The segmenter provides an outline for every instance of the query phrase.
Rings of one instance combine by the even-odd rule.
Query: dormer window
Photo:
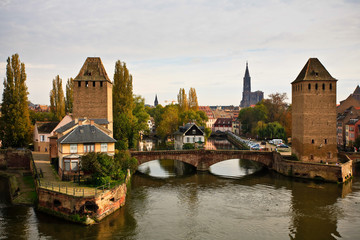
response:
[[[196,129],[193,129],[192,131],[192,135],[193,133],[195,136],[196,132]]]

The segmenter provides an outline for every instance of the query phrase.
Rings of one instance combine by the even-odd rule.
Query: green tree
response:
[[[29,116],[27,90],[26,81],[25,64],[20,61],[18,53],[11,56],[13,57],[7,59],[6,73],[6,77],[4,80],[4,87],[1,112],[2,115],[0,123],[0,131],[3,147],[25,147],[31,140],[31,135],[32,129]]]
[[[191,109],[195,111],[198,111],[199,109],[197,97],[195,88],[190,88],[189,93],[189,98],[188,103],[189,105],[189,109]]]
[[[74,82],[73,78],[69,78],[66,85],[66,90],[65,107],[65,112],[68,113],[72,113],[73,109],[73,94]]]
[[[360,136],[356,138],[354,144],[355,147],[360,148]],[[360,149],[359,150],[360,152]]]
[[[133,124],[133,108],[134,102],[133,97],[133,93],[132,76],[130,75],[125,63],[122,63],[119,59],[115,64],[114,80],[113,85],[113,129],[114,137],[117,141],[116,145],[116,149],[121,150],[125,150],[133,146],[134,142],[133,141],[134,133],[131,128]]]
[[[62,84],[62,79],[61,79],[58,74],[53,81],[53,87],[51,91],[50,92],[50,106],[51,112],[56,116],[54,117],[58,120],[61,120],[65,115],[65,99]]]
[[[162,120],[157,128],[157,132],[160,136],[164,138],[167,136],[172,136],[174,132],[178,130],[179,124],[178,126],[179,118],[179,113],[178,106],[174,105],[167,105],[163,114],[162,115]]]
[[[178,98],[179,111],[182,112],[187,111],[188,109],[188,103],[186,94],[184,89],[182,88],[180,88],[177,98]]]
[[[148,121],[150,117],[148,113],[146,112],[145,107],[145,99],[140,96],[134,96],[133,100],[134,102],[133,116],[132,127],[131,126],[132,131],[132,135],[129,139],[129,147],[132,148],[136,147],[136,144],[139,138],[139,133],[142,132],[149,131],[148,125],[147,122]]]
[[[254,133],[254,131],[257,125],[258,121],[264,121],[264,123],[267,119],[268,111],[266,107],[261,103],[259,103],[254,106],[256,107],[250,107],[244,108],[240,110],[238,118],[241,123],[242,132],[245,134],[249,134]]]

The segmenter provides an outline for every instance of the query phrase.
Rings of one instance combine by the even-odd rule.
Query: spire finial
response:
[[[246,67],[248,67],[248,61],[246,61]]]

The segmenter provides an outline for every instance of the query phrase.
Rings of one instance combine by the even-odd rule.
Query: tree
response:
[[[178,103],[180,112],[186,111],[188,110],[188,106],[187,97],[184,89],[182,88],[180,88],[179,93],[177,97],[178,99]]]
[[[167,136],[172,136],[174,132],[178,130],[179,115],[179,111],[177,106],[175,105],[167,105],[163,114],[162,115],[162,120],[157,128],[157,131],[160,136],[164,138]]]
[[[50,92],[50,106],[51,112],[56,116],[54,117],[58,120],[61,120],[65,115],[65,101],[64,94],[62,86],[62,79],[61,79],[58,74],[53,81],[53,87],[51,91]]]
[[[189,109],[191,109],[197,111],[199,110],[198,102],[195,88],[190,88],[189,93],[189,99],[188,103],[189,105]]]
[[[74,82],[73,78],[69,78],[66,85],[66,90],[65,107],[65,112],[68,113],[72,113],[73,109],[73,94]]]
[[[0,125],[0,131],[3,147],[25,147],[31,140],[32,129],[29,116],[27,90],[26,81],[25,64],[20,61],[18,53],[11,56],[13,57],[7,59],[6,73],[6,77],[4,80],[4,87],[1,112],[2,115]]]
[[[131,139],[133,138],[133,132],[131,128],[133,123],[133,106],[134,102],[133,99],[133,95],[132,76],[130,75],[125,63],[122,63],[119,59],[115,64],[114,80],[113,85],[113,122],[114,137],[117,141],[116,145],[116,149],[121,150],[125,150],[132,146],[133,142]],[[129,138],[130,140],[130,146],[129,143]]]
[[[148,121],[150,117],[148,113],[146,112],[145,107],[145,99],[140,96],[134,96],[133,100],[134,102],[133,116],[132,127],[132,136],[129,140],[129,147],[132,148],[136,147],[136,144],[139,137],[139,133],[142,132],[147,131],[149,130],[147,122]]]

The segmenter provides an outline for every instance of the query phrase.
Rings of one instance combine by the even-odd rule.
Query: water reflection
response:
[[[226,139],[218,138],[210,138],[206,141],[205,148],[207,150],[236,150],[239,149],[232,144]]]
[[[180,161],[174,160],[154,160],[140,165],[137,170],[141,173],[148,175],[152,177],[161,178],[166,178],[178,176],[183,176],[191,174],[195,172],[196,171],[195,167],[194,167],[189,164]]]
[[[235,178],[239,178],[247,175],[252,174],[262,169],[262,164],[250,160],[238,159],[230,159],[232,160],[228,160],[221,162],[215,164],[210,167],[210,172],[216,175],[224,177]]]
[[[288,178],[271,171],[263,171],[241,178],[220,178],[208,173],[199,173],[185,174],[180,177],[160,178],[147,177],[143,174],[137,173],[133,175],[130,190],[123,208],[104,219],[101,223],[87,227],[70,223],[35,211],[29,207],[8,206],[1,201],[0,214],[0,239],[6,238],[13,239],[357,239],[360,231],[358,227],[360,220],[360,179],[356,176],[352,183],[341,185],[330,183],[318,183],[306,180]],[[163,171],[169,171],[174,168],[168,162],[160,163],[159,168]],[[249,166],[235,161],[237,167],[249,168]]]

